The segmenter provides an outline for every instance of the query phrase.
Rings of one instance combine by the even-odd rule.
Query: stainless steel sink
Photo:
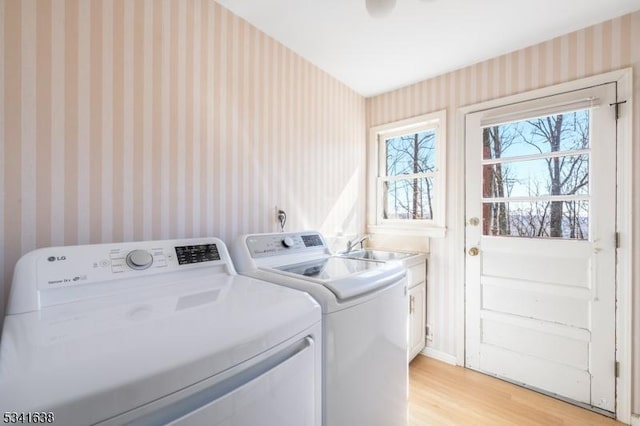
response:
[[[416,255],[417,253],[396,252],[376,250],[370,250],[366,249],[364,250],[352,251],[348,253],[341,254],[341,256],[354,259],[370,260],[383,262],[395,260],[400,260]]]

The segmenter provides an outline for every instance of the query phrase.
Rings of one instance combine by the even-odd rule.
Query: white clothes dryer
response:
[[[407,422],[408,368],[406,360],[407,342],[407,288],[404,268],[398,263],[378,263],[333,256],[321,234],[314,231],[307,232],[243,235],[232,248],[232,254],[239,273],[307,292],[316,299],[323,309],[323,421],[325,426],[347,426],[356,425],[379,426],[405,426]]]
[[[223,242],[215,238],[205,238],[64,247],[40,249],[27,254],[17,263],[0,344],[0,411],[24,416],[36,412],[50,416],[57,425],[226,425],[319,426],[321,422],[321,308],[310,296],[302,292],[237,275]]]

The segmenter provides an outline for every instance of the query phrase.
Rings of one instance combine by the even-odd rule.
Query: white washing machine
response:
[[[0,412],[13,413],[24,422],[37,411],[40,424],[51,418],[60,425],[223,425],[246,426],[262,425],[319,426],[321,421],[321,308],[308,294],[237,275],[224,244],[217,238],[204,238],[40,249],[27,254],[17,263],[0,344]]]
[[[239,273],[310,293],[323,308],[323,423],[327,426],[390,426],[407,424],[408,370],[406,359],[407,347],[407,288],[404,268],[398,263],[378,263],[333,256],[320,232],[309,232],[243,235],[231,250]]]

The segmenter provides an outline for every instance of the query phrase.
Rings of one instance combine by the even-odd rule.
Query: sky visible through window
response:
[[[390,138],[385,141],[387,157],[386,165],[387,169],[386,172],[387,176],[396,176],[400,175],[427,172],[433,172],[435,168],[435,131],[426,131]]]
[[[433,219],[434,201],[434,178],[433,174],[436,170],[436,137],[435,130],[427,130],[389,138],[384,141],[386,154],[385,173],[387,177],[401,177],[407,175],[406,180],[402,178],[384,182],[383,187],[384,194],[383,215],[384,219],[419,220],[426,220]]]
[[[589,156],[590,120],[589,109],[547,116],[489,127],[483,129],[483,159],[492,161],[482,167],[482,198],[508,199],[515,197],[524,197],[519,202],[485,202],[483,208],[483,234],[488,235],[588,239],[589,193]],[[524,156],[547,155],[551,153],[559,154],[541,158],[517,159]],[[550,199],[539,199],[546,196],[558,197]]]
[[[548,159],[542,159],[523,161],[508,161],[509,158],[529,155],[551,153],[552,145],[549,141],[547,136],[531,123],[556,118],[551,116],[528,121],[522,121],[495,126],[500,133],[501,145],[496,151],[495,141],[490,140],[491,148],[484,151],[484,159],[495,159],[500,158],[505,160],[502,165],[505,176],[505,196],[520,197],[551,195],[551,185]],[[557,151],[567,151],[589,148],[589,110],[584,110],[563,114],[564,121],[560,135],[560,144]],[[578,156],[574,156],[564,159],[561,169],[566,173],[570,172],[576,174],[588,172],[588,154]],[[588,194],[588,184],[579,188],[578,194]],[[568,181],[565,187],[565,192],[571,192]],[[572,171],[570,164],[576,164]]]

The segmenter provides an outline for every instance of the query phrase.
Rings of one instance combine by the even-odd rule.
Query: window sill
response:
[[[367,225],[367,233],[374,234],[409,236],[421,236],[435,238],[444,238],[446,235],[446,227],[432,226],[427,227],[425,226],[409,226],[387,225]]]

